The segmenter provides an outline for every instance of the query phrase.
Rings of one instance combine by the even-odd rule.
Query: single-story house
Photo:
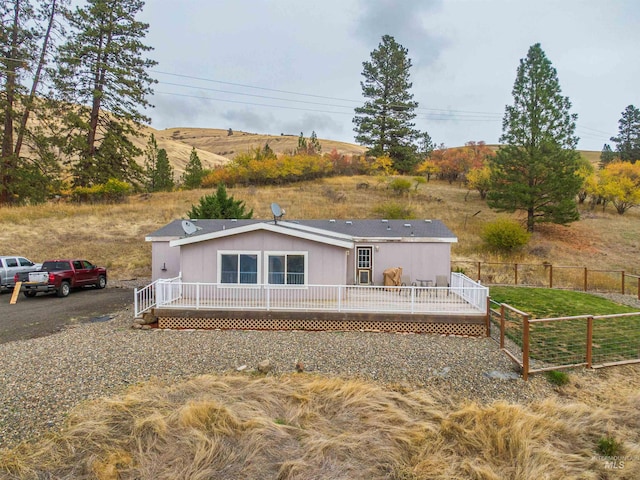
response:
[[[383,271],[400,266],[404,284],[435,282],[437,276],[449,276],[451,245],[457,241],[456,237],[440,220],[298,220],[294,221],[234,220],[217,219],[213,220],[192,220],[195,232],[188,235],[183,228],[183,221],[176,220],[147,236],[145,240],[152,243],[152,280],[177,277],[180,273],[184,282],[232,283],[249,284],[383,285]]]
[[[488,290],[462,274],[450,272],[451,245],[457,241],[456,236],[439,220],[280,220],[274,216],[273,220],[241,219],[175,220],[145,237],[152,245],[152,284],[136,292],[136,316],[149,315],[163,328],[330,329],[344,329],[452,333],[470,335],[485,335],[488,323]]]

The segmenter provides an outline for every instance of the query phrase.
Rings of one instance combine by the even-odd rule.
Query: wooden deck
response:
[[[216,284],[197,284],[178,281],[162,281],[152,290],[136,291],[136,314],[143,313],[157,321],[159,328],[191,329],[314,330],[350,330],[453,334],[460,335],[487,335],[488,327],[487,288],[460,275],[455,278],[452,273],[452,287],[407,287],[312,285],[293,287],[266,285],[233,286]]]

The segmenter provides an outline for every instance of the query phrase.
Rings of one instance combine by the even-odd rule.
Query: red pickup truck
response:
[[[21,290],[26,297],[33,297],[39,292],[56,292],[59,297],[64,297],[68,296],[72,288],[87,286],[94,286],[101,289],[106,287],[107,281],[107,272],[105,268],[96,266],[86,260],[64,259],[62,260],[48,260],[43,263],[40,270],[33,272],[18,273],[15,277],[15,282],[22,281]]]

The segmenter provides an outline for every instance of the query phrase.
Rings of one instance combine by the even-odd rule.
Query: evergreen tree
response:
[[[173,174],[173,169],[169,161],[167,153],[165,149],[161,149],[158,151],[155,177],[155,191],[172,191],[175,186]]]
[[[204,171],[195,147],[192,147],[189,161],[185,168],[182,180],[183,187],[187,189],[193,189],[200,188],[204,175]]]
[[[135,159],[142,154],[141,150],[132,143],[126,133],[128,129],[116,121],[107,121],[105,128],[104,137],[94,152],[94,162],[87,166],[88,171],[79,171],[82,163],[73,164],[72,171],[74,178],[89,177],[92,184],[103,184],[112,179],[131,184],[143,184],[144,172]]]
[[[117,123],[122,136],[110,138],[113,143],[123,142],[122,148],[116,148],[122,155],[135,153],[127,144],[127,137],[138,134],[137,124],[150,121],[140,110],[150,105],[147,99],[152,92],[151,85],[154,81],[146,71],[158,63],[144,57],[144,53],[150,50],[142,41],[148,30],[148,24],[135,20],[145,4],[142,0],[87,0],[86,4],[69,15],[69,21],[72,31],[65,44],[60,47],[55,82],[61,97],[71,107],[64,119],[68,128],[69,140],[66,151],[74,161],[74,185],[87,186],[100,181],[95,175],[102,171],[101,158],[95,154],[109,129],[114,130],[113,123]],[[119,164],[132,166],[136,163],[131,159],[122,159]]]
[[[610,140],[616,144],[616,151],[620,160],[634,163],[640,159],[640,110],[634,107],[634,105],[628,105],[624,111],[618,123],[619,127],[619,133],[617,137],[611,137]]]
[[[145,156],[144,162],[145,174],[145,185],[146,191],[151,192],[156,191],[156,179],[158,156],[159,149],[153,132],[150,137],[144,152]]]
[[[403,173],[409,173],[420,160],[416,153],[415,141],[419,135],[412,120],[417,116],[414,112],[418,105],[410,91],[412,84],[409,80],[409,71],[412,65],[411,61],[407,56],[408,50],[398,44],[392,36],[384,35],[380,44],[371,54],[371,60],[363,62],[363,80],[361,84],[363,96],[368,99],[362,107],[356,107],[353,122],[355,124],[356,140],[359,144],[369,147],[368,154],[377,157],[387,155],[392,159],[394,168]]]
[[[52,162],[49,156],[38,157],[38,152],[42,151],[43,135],[28,127],[28,118],[37,112],[40,121],[47,115],[44,101],[36,102],[36,95],[43,97],[38,91],[49,54],[52,50],[51,36],[64,34],[58,18],[68,0],[8,0],[0,4],[0,114],[2,125],[0,129],[1,148],[0,155],[0,204],[13,202],[29,198],[33,201],[39,201],[41,195],[36,199],[32,194],[37,191],[29,184],[43,186],[43,180],[48,187],[57,181],[57,170],[50,168]],[[23,143],[30,141],[30,158],[26,158],[21,155]],[[28,181],[34,178],[34,174],[39,175],[39,180]]]
[[[200,198],[199,206],[192,205],[191,211],[187,213],[189,219],[250,219],[253,215],[253,208],[248,213],[246,210],[245,202],[240,200],[236,201],[233,196],[227,196],[226,188],[224,184],[219,184],[215,195],[207,195]]]
[[[570,113],[571,103],[567,97],[562,96],[557,74],[538,43],[531,46],[525,59],[521,59],[513,89],[514,105],[507,106],[503,122],[503,133],[500,139],[502,145],[491,162],[492,176],[492,185],[487,197],[489,206],[497,210],[511,212],[521,209],[527,213],[527,230],[532,233],[537,222],[549,222],[566,224],[579,218],[576,202],[576,196],[581,186],[582,180],[577,174],[580,156],[576,149],[578,139],[574,134],[577,115]]]
[[[421,158],[422,161],[425,158],[430,158],[431,154],[435,148],[435,145],[430,135],[426,132],[421,132],[418,138],[418,154]]]
[[[617,155],[613,152],[609,144],[604,144],[600,157],[600,161],[599,164],[600,168],[603,168],[610,163],[617,160]]]
[[[322,149],[321,148],[320,142],[318,140],[317,135],[315,131],[312,131],[312,132],[308,145],[307,150],[309,154],[314,155],[318,155],[320,154]]]

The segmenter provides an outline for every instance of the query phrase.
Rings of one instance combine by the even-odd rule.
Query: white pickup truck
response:
[[[17,273],[24,272],[29,272],[39,270],[42,264],[37,264],[23,257],[15,256],[0,256],[0,291],[3,289],[12,289],[15,285],[14,277]]]

